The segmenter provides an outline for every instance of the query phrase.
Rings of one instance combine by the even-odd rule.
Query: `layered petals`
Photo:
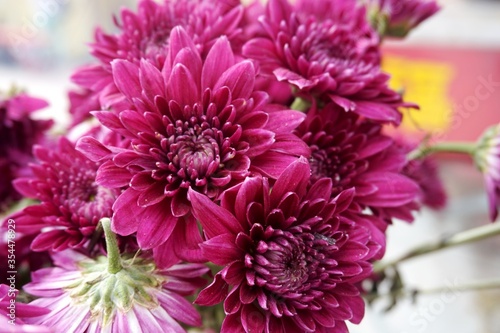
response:
[[[123,110],[129,106],[124,99],[113,78],[113,72],[110,65],[113,60],[120,59],[137,64],[143,59],[147,59],[156,68],[161,69],[166,59],[171,44],[170,35],[174,27],[179,26],[183,27],[192,39],[200,53],[205,56],[218,37],[224,35],[231,40],[238,40],[241,36],[239,25],[243,15],[243,7],[234,3],[230,5],[214,0],[165,0],[161,2],[150,0],[141,0],[138,5],[137,13],[125,8],[121,11],[120,18],[114,21],[119,30],[117,34],[108,34],[99,29],[95,31],[94,41],[91,45],[91,54],[97,59],[98,63],[80,68],[73,74],[72,80],[82,88],[78,91],[70,92],[71,110],[74,125],[89,117],[91,111],[112,109]]]
[[[416,182],[407,176],[403,170],[407,164],[406,157],[406,151],[397,146],[392,138],[382,133],[382,129],[380,125],[351,113],[346,112],[334,104],[329,104],[320,109],[314,106],[309,110],[307,118],[298,128],[296,132],[310,147],[312,155],[310,161],[313,181],[323,177],[328,177],[333,181],[332,198],[346,189],[355,188],[354,204],[362,208],[368,208],[375,214],[389,221],[393,218],[398,218],[411,221],[413,218],[411,212],[418,209],[417,199],[420,193],[420,189]]]
[[[201,292],[195,303],[203,305],[212,305],[224,300],[225,318],[220,332],[346,332],[345,320],[359,323],[364,313],[364,305],[355,284],[370,275],[371,267],[369,261],[375,253],[370,251],[371,233],[365,228],[347,218],[345,214],[353,199],[354,190],[343,191],[335,198],[331,199],[332,181],[326,178],[319,179],[307,192],[310,176],[310,169],[306,159],[302,158],[289,166],[276,181],[272,190],[266,177],[249,177],[242,183],[224,192],[221,197],[221,206],[203,199],[202,195],[194,191],[190,193],[194,213],[205,229],[215,231],[206,233],[208,240],[201,245],[208,259],[224,267],[215,277],[213,283]],[[224,212],[224,218],[215,218],[206,211]]]
[[[113,60],[112,67],[116,85],[130,105],[130,109],[119,112],[102,111],[94,113],[102,124],[123,135],[131,144],[128,149],[103,145],[95,140],[82,138],[76,147],[94,160],[111,155],[111,161],[104,163],[97,172],[97,183],[115,188],[126,186],[115,204],[114,230],[123,236],[137,232],[139,245],[146,250],[163,245],[171,249],[171,235],[177,224],[191,217],[191,203],[187,200],[188,191],[196,191],[210,200],[216,200],[222,191],[242,181],[252,173],[260,173],[275,178],[294,160],[303,155],[307,156],[309,151],[305,144],[290,132],[306,117],[302,113],[269,105],[267,93],[255,90],[255,80],[256,72],[251,61],[237,61],[226,36],[218,39],[204,61],[194,42],[183,28],[177,27],[171,31],[170,46],[163,69],[159,70],[146,59],[137,64],[123,60]],[[277,163],[268,163],[273,156]]]
[[[38,163],[31,166],[34,177],[17,178],[14,182],[16,189],[26,197],[38,200],[39,204],[31,205],[16,213],[12,217],[16,222],[17,230],[27,234],[37,234],[32,243],[32,249],[36,251],[43,251],[48,250],[59,251],[69,248],[83,248],[93,236],[100,218],[112,216],[112,206],[118,194],[117,190],[107,188],[96,184],[96,176],[97,170],[101,163],[93,162],[75,149],[73,143],[62,137],[56,150],[51,150],[38,146],[34,150]]]
[[[318,99],[323,102],[332,102],[347,111],[351,111],[367,118],[382,122],[400,123],[402,117],[397,107],[414,105],[403,103],[400,95],[388,88],[389,76],[381,71],[380,64],[379,38],[376,32],[372,30],[365,16],[365,10],[354,1],[340,1],[332,0],[317,2],[313,5],[308,1],[299,1],[293,6],[285,0],[270,0],[267,6],[266,15],[261,19],[263,36],[248,41],[243,48],[244,55],[255,60],[260,67],[264,75],[272,75],[279,81],[287,82],[297,90],[297,95],[308,100]]]

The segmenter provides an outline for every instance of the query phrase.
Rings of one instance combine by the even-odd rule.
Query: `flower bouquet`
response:
[[[53,120],[37,120],[31,115],[47,104],[19,90],[8,91],[0,100],[0,206],[3,212],[2,267],[0,324],[8,332],[145,332],[241,332],[254,333],[349,332],[348,323],[361,323],[366,304],[384,296],[380,286],[390,282],[392,301],[405,296],[404,284],[397,272],[398,263],[410,257],[499,234],[500,228],[493,224],[459,234],[433,246],[422,247],[395,261],[384,261],[387,230],[395,220],[413,221],[415,212],[425,206],[438,210],[446,204],[446,193],[439,179],[433,153],[456,152],[470,155],[485,179],[492,221],[496,220],[500,199],[500,126],[493,126],[475,144],[436,142],[432,136],[411,139],[398,129],[405,109],[418,109],[418,101],[407,102],[403,94],[388,87],[389,75],[381,70],[381,44],[385,38],[401,38],[439,9],[435,1],[273,0],[242,5],[238,0],[140,0],[136,10],[123,9],[115,21],[118,31],[111,35],[97,28],[90,50],[95,62],[76,70],[70,79],[79,87],[68,93],[72,123],[62,135],[50,132]]]

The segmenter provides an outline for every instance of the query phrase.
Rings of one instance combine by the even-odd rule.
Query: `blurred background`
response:
[[[384,69],[393,75],[392,86],[405,92],[406,99],[421,105],[421,110],[408,113],[403,127],[408,133],[423,136],[422,128],[434,131],[438,140],[475,141],[487,126],[500,122],[500,1],[486,0],[437,0],[443,9],[414,30],[406,40],[385,43]],[[446,292],[418,296],[414,301],[408,299],[399,303],[392,311],[385,313],[388,302],[379,302],[367,310],[367,314],[361,325],[352,327],[353,333],[441,333],[446,332],[469,333],[500,333],[500,290],[451,292],[458,285],[475,281],[500,278],[500,237],[438,252],[407,261],[399,267],[407,288],[425,289],[444,288]],[[440,172],[449,195],[448,206],[441,212],[423,210],[412,225],[397,223],[389,228],[386,260],[399,257],[417,245],[488,223],[486,195],[484,191],[482,176],[474,170],[470,160],[448,155],[440,159]]]
[[[108,33],[117,30],[113,22],[113,15],[118,15],[121,7],[135,8],[138,0],[18,0],[14,1],[0,0],[0,91],[5,91],[12,85],[27,89],[32,95],[46,99],[50,102],[50,108],[36,114],[41,117],[56,115],[59,128],[69,123],[67,92],[71,86],[69,78],[76,67],[93,62],[88,52],[88,44],[93,41],[94,30],[98,26]]]
[[[384,69],[393,75],[392,87],[405,90],[406,99],[421,104],[421,111],[413,111],[406,116],[405,130],[416,135],[422,135],[422,128],[434,130],[442,140],[475,140],[487,125],[500,122],[500,1],[489,0],[438,0],[443,8],[437,15],[421,25],[404,41],[389,41],[384,45],[385,52]],[[69,77],[76,67],[91,62],[86,44],[92,41],[94,27],[101,26],[107,33],[115,30],[111,16],[118,13],[120,7],[135,7],[137,0],[0,0],[0,90],[7,91],[12,84],[26,88],[32,95],[47,99],[51,105],[39,117],[55,117],[61,127],[68,123],[66,94],[71,85]],[[379,303],[367,310],[366,318],[360,326],[353,326],[352,332],[367,333],[439,333],[446,332],[469,333],[500,333],[500,291],[494,291],[448,293],[446,298],[439,294],[418,297],[415,303],[410,300],[402,302],[389,313],[382,312],[385,304]],[[441,172],[450,196],[448,207],[442,212],[422,211],[412,226],[399,222],[389,229],[387,259],[396,257],[418,244],[488,223],[486,198],[480,174],[476,172],[469,161],[446,157],[441,160]],[[496,238],[476,244],[450,249],[409,261],[401,266],[401,274],[409,287],[424,288],[445,287],[482,279],[500,278],[500,239]]]

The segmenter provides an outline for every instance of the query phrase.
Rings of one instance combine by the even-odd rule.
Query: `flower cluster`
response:
[[[303,157],[289,166],[277,180],[272,188],[265,177],[249,177],[242,183],[223,193],[220,207],[196,191],[189,192],[195,215],[203,226],[207,239],[201,246],[208,259],[216,264],[224,267],[215,277],[213,283],[200,293],[196,303],[204,305],[213,305],[224,299],[224,309],[227,315],[222,325],[223,332],[297,332],[346,332],[345,320],[360,323],[364,310],[364,304],[356,285],[371,273],[370,260],[379,248],[370,249],[370,233],[361,225],[343,216],[343,212],[351,205],[354,195],[354,189],[344,191],[332,199],[332,180],[324,177],[309,186],[310,166]]]
[[[419,173],[433,169],[428,162],[416,163],[407,159],[409,149],[385,131],[388,126],[398,126],[402,119],[401,107],[417,107],[387,85],[390,76],[381,70],[381,33],[370,24],[370,8],[355,1],[326,0],[306,1],[271,0],[263,7],[256,3],[247,7],[236,1],[196,0],[140,0],[136,13],[125,8],[116,22],[118,32],[110,35],[98,29],[90,48],[96,62],[76,71],[72,78],[80,89],[69,94],[74,126],[94,117],[99,124],[84,135],[68,135],[49,146],[30,138],[34,156],[26,174],[18,174],[12,184],[21,195],[36,202],[10,215],[35,252],[50,251],[52,266],[36,270],[23,290],[35,298],[30,305],[45,309],[25,322],[59,332],[186,332],[188,326],[202,326],[204,309],[222,302],[223,320],[210,327],[226,332],[348,332],[347,322],[360,323],[364,313],[361,283],[372,275],[372,262],[384,256],[386,228],[396,219],[410,221],[421,206],[442,207],[442,200]],[[19,120],[14,111],[22,109],[12,103],[0,109],[10,114],[0,125]],[[412,28],[424,17],[408,18]],[[42,106],[31,101],[26,113]],[[32,129],[28,136],[22,131],[23,138],[39,137]],[[49,123],[43,122],[35,128],[44,130]]]
[[[95,33],[95,42],[91,44],[91,54],[97,59],[98,63],[80,68],[72,77],[73,82],[80,86],[79,90],[70,92],[71,107],[70,111],[73,116],[73,126],[90,117],[90,111],[114,108],[123,108],[124,97],[116,86],[111,64],[113,60],[122,59],[137,64],[143,59],[147,59],[158,68],[162,68],[170,48],[170,39],[171,31],[177,26],[181,26],[188,31],[196,47],[202,54],[206,54],[217,38],[223,35],[236,42],[240,33],[239,24],[243,14],[243,9],[241,5],[212,0],[164,0],[161,4],[152,0],[140,1],[137,14],[128,9],[121,10],[121,21],[115,19],[115,23],[120,30],[118,34],[107,34],[98,28]]]
[[[294,7],[285,0],[271,0],[268,5],[266,15],[261,19],[263,36],[252,39],[244,46],[243,53],[258,62],[263,74],[273,75],[277,81],[285,81],[298,90],[297,95],[307,99],[315,98],[324,103],[330,102],[340,106],[343,110],[353,112],[374,121],[399,123],[402,117],[397,107],[413,105],[404,102],[398,93],[388,88],[387,84],[389,76],[380,70],[380,38],[366,20],[366,10],[352,1],[321,1],[311,6],[310,1],[298,1]]]

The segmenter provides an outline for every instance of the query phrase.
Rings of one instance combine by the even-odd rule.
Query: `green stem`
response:
[[[367,299],[372,301],[378,298],[385,297],[399,297],[403,296],[410,297],[415,297],[419,295],[432,295],[450,292],[455,292],[459,293],[467,291],[478,291],[485,290],[500,289],[500,279],[492,279],[490,280],[486,280],[469,282],[461,284],[455,284],[448,286],[444,286],[426,289],[411,288],[395,290],[391,292],[382,294],[371,293],[365,296]]]
[[[108,272],[112,274],[116,274],[118,272],[122,270],[121,258],[116,236],[111,230],[111,220],[108,218],[102,218],[100,221],[105,234],[106,245],[107,249],[108,267]]]
[[[492,279],[490,280],[486,280],[469,282],[461,284],[457,284],[449,287],[441,287],[419,290],[414,290],[412,294],[436,294],[448,291],[456,291],[460,292],[467,291],[472,291],[487,290],[496,289],[500,288],[500,279]]]
[[[303,112],[305,112],[310,108],[311,104],[310,102],[306,100],[299,97],[296,97],[294,101],[291,106],[291,109]]]
[[[489,238],[495,236],[500,235],[500,223],[493,223],[461,232],[450,237],[443,238],[437,242],[434,242],[422,245],[412,250],[406,254],[396,259],[389,261],[376,263],[374,266],[374,272],[379,273],[384,272],[387,268],[396,266],[400,263],[409,259],[430,253],[443,249],[474,242]]]
[[[476,143],[466,142],[443,142],[432,145],[428,145],[425,143],[421,146],[413,151],[408,155],[408,159],[412,160],[422,158],[434,153],[458,153],[462,154],[473,155],[476,149]]]

